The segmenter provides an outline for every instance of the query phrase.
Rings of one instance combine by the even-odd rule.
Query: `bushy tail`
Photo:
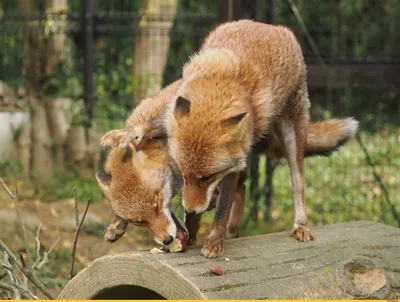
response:
[[[308,129],[307,144],[305,152],[306,157],[317,155],[328,156],[344,144],[351,138],[355,136],[358,130],[359,122],[352,118],[346,118],[344,119],[333,119],[309,124]]]

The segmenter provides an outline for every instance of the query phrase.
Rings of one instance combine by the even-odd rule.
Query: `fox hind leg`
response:
[[[284,119],[278,123],[279,134],[281,142],[283,146],[290,169],[292,184],[292,191],[294,202],[294,208],[295,212],[294,223],[290,236],[302,242],[307,242],[313,240],[316,237],[312,234],[307,226],[308,222],[306,210],[306,204],[304,190],[304,150],[306,141],[307,129],[307,118],[304,118],[304,122],[299,116]]]

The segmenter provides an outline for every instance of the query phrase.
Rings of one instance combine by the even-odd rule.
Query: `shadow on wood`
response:
[[[188,252],[152,255],[148,252],[129,252],[101,257],[95,261],[71,280],[60,294],[58,299],[239,299],[356,299],[363,298],[386,299],[400,299],[400,229],[369,221],[356,221],[314,228],[313,230],[317,237],[316,241],[308,243],[299,243],[289,237],[287,232],[228,240],[225,246],[225,255],[217,259],[206,259],[200,255],[200,247],[189,248]],[[216,276],[210,272],[209,268],[212,263],[218,263],[224,271],[224,276]]]

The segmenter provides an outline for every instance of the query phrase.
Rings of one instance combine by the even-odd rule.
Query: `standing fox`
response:
[[[183,78],[175,98],[167,110],[164,124],[169,137],[168,142],[170,154],[177,165],[184,181],[183,197],[182,201],[187,214],[202,213],[207,209],[216,186],[220,186],[215,218],[211,231],[202,249],[202,255],[210,258],[220,256],[223,252],[223,244],[232,203],[233,192],[232,187],[237,180],[238,173],[245,168],[252,147],[265,138],[273,149],[279,148],[287,159],[290,168],[295,212],[294,223],[291,235],[299,241],[306,242],[315,238],[307,226],[306,202],[304,194],[303,161],[306,152],[309,123],[309,102],[306,79],[306,68],[300,46],[292,32],[283,26],[274,26],[246,20],[222,24],[212,32],[205,41],[200,51],[187,62],[183,69]],[[351,119],[346,119],[345,125],[349,133],[354,134],[359,123]]]

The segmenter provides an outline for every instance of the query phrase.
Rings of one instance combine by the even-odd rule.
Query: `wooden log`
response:
[[[356,299],[363,298],[386,299],[400,299],[400,228],[367,221],[350,222],[313,228],[317,241],[306,243],[300,243],[289,237],[287,232],[227,240],[225,247],[225,255],[216,259],[206,259],[200,255],[200,247],[191,247],[188,252],[152,255],[148,252],[129,252],[101,257],[92,263],[69,282],[57,299],[237,299]],[[219,264],[225,273],[221,277],[210,272],[209,267],[215,263]]]

